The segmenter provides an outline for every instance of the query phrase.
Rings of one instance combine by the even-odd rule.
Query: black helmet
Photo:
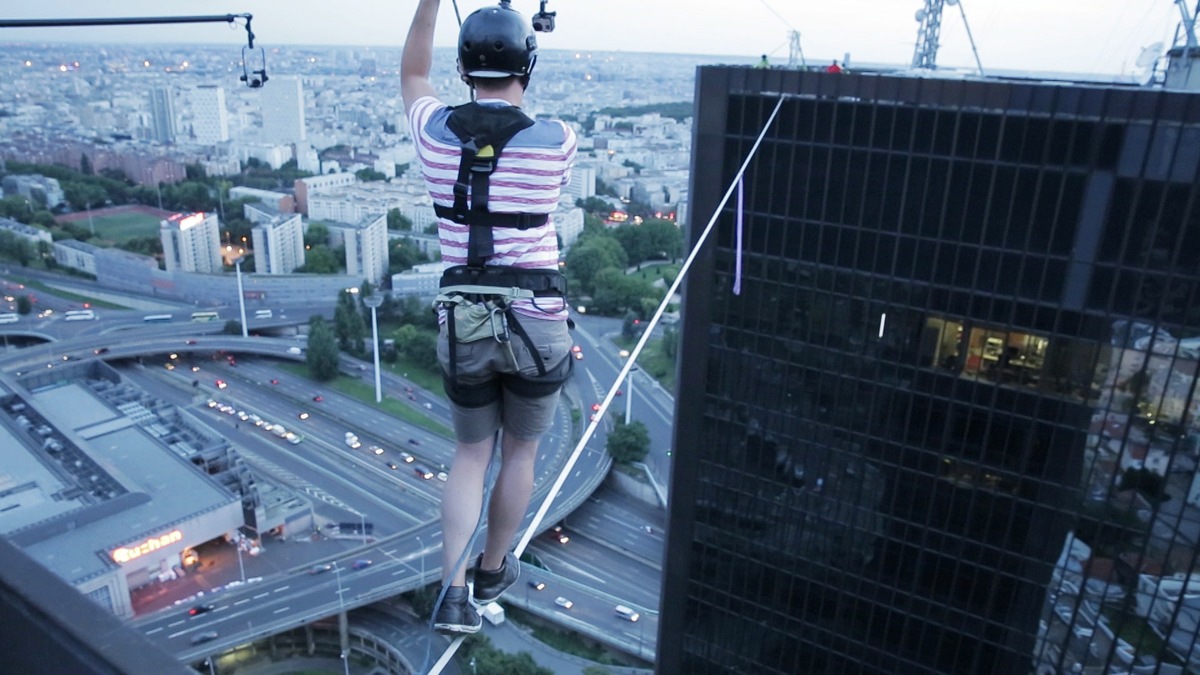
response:
[[[524,77],[531,73],[536,61],[537,43],[530,23],[521,14],[510,7],[508,1],[502,0],[499,6],[482,8],[470,14],[461,25],[458,42],[458,56],[463,76],[483,78],[499,78],[513,76]]]

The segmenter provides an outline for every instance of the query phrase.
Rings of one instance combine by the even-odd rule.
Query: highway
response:
[[[257,638],[394,596],[436,580],[441,565],[438,515],[443,482],[417,476],[400,457],[403,451],[436,470],[450,467],[453,439],[431,431],[428,426],[449,428],[448,410],[441,395],[414,389],[410,400],[405,379],[387,375],[383,384],[387,394],[420,409],[434,424],[412,425],[353,399],[273,367],[279,359],[302,360],[288,351],[296,339],[220,335],[223,323],[144,324],[141,311],[97,310],[97,321],[67,322],[53,315],[38,322],[0,326],[0,334],[45,334],[53,343],[0,353],[0,368],[12,372],[58,365],[64,355],[76,359],[102,358],[111,362],[123,375],[154,394],[188,408],[233,443],[259,477],[308,494],[321,518],[339,521],[368,520],[375,526],[375,540],[324,559],[311,559],[251,583],[227,587],[205,597],[213,611],[189,617],[186,603],[137,617],[132,624],[160,640],[181,660],[190,661]],[[572,539],[566,545],[538,536],[530,548],[548,567],[545,591],[532,591],[523,581],[511,593],[513,603],[621,649],[653,658],[665,513],[603,489],[591,499],[609,465],[599,432],[578,461],[541,529],[566,519]],[[609,327],[591,317],[574,334],[585,351],[572,384],[586,424],[589,404],[601,400],[621,364],[616,348],[603,335]],[[541,501],[579,434],[565,404],[539,452],[533,510]],[[636,381],[634,417],[646,423],[656,446],[669,447],[671,410],[662,391]],[[237,416],[206,405],[209,398],[303,434],[302,442],[292,445]],[[617,603],[635,607],[643,616],[637,623],[621,619],[611,609]],[[373,376],[349,359],[342,370],[373,384]],[[669,459],[664,451],[652,466],[665,486]],[[215,630],[219,637],[202,645],[191,645],[193,635]],[[357,433],[363,445],[355,450],[345,445],[345,431]],[[236,366],[210,356],[222,350],[238,355]],[[569,611],[553,603],[558,593],[568,593],[573,605]],[[334,565],[329,572],[309,575],[308,569],[317,563]],[[624,415],[623,399],[617,398],[608,415]],[[354,560],[372,559],[367,569],[351,570]],[[367,450],[374,444],[384,449],[382,456]],[[174,369],[163,367],[175,352]]]

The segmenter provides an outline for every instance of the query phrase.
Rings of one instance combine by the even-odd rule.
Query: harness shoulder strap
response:
[[[494,252],[491,225],[487,224],[489,183],[500,153],[508,142],[519,132],[534,125],[534,121],[515,106],[483,106],[475,101],[453,108],[447,121],[447,128],[456,135],[462,145],[459,171],[453,191],[454,196],[453,217],[455,222],[469,225],[468,244],[468,265],[482,265]]]

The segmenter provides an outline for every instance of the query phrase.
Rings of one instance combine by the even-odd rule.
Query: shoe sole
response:
[[[469,626],[461,624],[439,624],[435,623],[433,627],[435,631],[448,634],[473,634],[477,633],[481,630],[482,624],[473,626]]]

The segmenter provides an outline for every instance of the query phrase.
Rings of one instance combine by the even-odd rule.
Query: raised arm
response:
[[[432,63],[433,37],[440,0],[420,0],[404,45],[401,67],[401,92],[407,112],[415,101],[425,96],[437,95],[430,81]]]

